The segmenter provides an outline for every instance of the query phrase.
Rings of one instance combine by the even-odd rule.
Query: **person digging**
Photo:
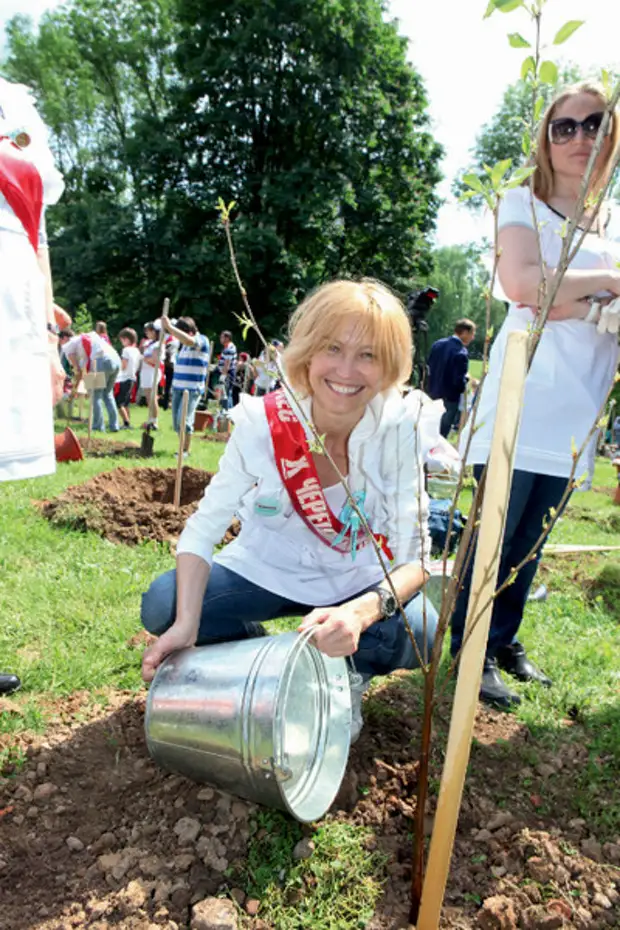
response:
[[[181,429],[182,405],[184,392],[188,391],[188,401],[183,456],[188,457],[190,449],[196,409],[201,397],[205,392],[209,361],[209,342],[206,336],[200,334],[192,317],[180,317],[174,325],[166,315],[162,320],[164,330],[181,344],[175,360],[172,387],[172,412],[174,429],[178,434]]]

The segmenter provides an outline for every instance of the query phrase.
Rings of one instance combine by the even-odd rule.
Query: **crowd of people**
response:
[[[63,188],[29,95],[0,80],[0,260],[8,272],[0,277],[0,331],[8,334],[6,399],[0,411],[0,480],[46,475],[54,468],[52,408],[62,391],[61,357],[71,373],[70,396],[76,396],[87,374],[93,386],[93,429],[104,429],[104,410],[111,432],[130,426],[130,404],[143,397],[149,405],[150,426],[157,426],[157,403],[171,407],[176,430],[180,427],[182,393],[189,393],[187,452],[196,405],[212,392],[235,425],[218,470],[178,542],[176,569],[154,580],[142,601],[142,622],[158,639],[143,655],[143,677],[149,682],[166,656],[183,647],[264,635],[263,623],[281,616],[303,615],[300,630],[314,629],[314,643],[324,654],[349,658],[354,738],[361,728],[361,696],[373,676],[426,663],[435,635],[437,613],[422,597],[430,552],[419,394],[405,391],[412,367],[411,323],[400,300],[377,281],[331,281],[306,297],[291,317],[287,347],[275,340],[255,359],[237,351],[231,331],[221,332],[218,358],[190,316],[148,322],[141,337],[129,326],[119,331],[117,352],[102,321],[90,332],[77,334],[54,314],[42,205],[55,203]],[[620,228],[611,208],[603,203],[562,281],[527,379],[498,583],[533,549],[535,553],[495,601],[480,697],[496,706],[511,707],[519,701],[500,672],[549,687],[553,682],[528,656],[517,635],[541,549],[537,541],[546,516],[563,500],[573,465],[573,448],[584,443],[618,366]],[[579,85],[559,94],[543,116],[535,158],[533,211],[528,184],[507,192],[499,210],[499,279],[509,302],[506,319],[494,342],[467,459],[478,479],[489,455],[506,340],[511,331],[530,329],[539,311],[541,275],[538,238],[549,278],[555,275],[566,217],[571,216],[606,105],[604,92],[594,85]],[[475,330],[470,320],[462,320],[431,356],[431,392],[444,402],[443,434],[455,425],[467,370],[467,346]],[[596,162],[584,221],[589,224],[596,196],[606,182],[620,142],[620,122],[614,113]],[[471,575],[464,577],[452,623],[451,652],[458,658],[470,595]],[[240,535],[219,553],[214,550],[235,513],[242,519]],[[371,532],[359,526],[340,479],[344,475]],[[323,439],[327,456],[312,441],[308,417]],[[388,585],[375,553],[375,544],[390,565]],[[399,613],[394,591],[405,607]]]
[[[247,352],[238,353],[230,331],[221,331],[220,338],[221,350],[214,360],[209,339],[199,331],[192,317],[185,316],[178,319],[161,318],[144,324],[142,339],[132,327],[123,327],[118,334],[119,351],[113,346],[105,321],[98,321],[91,332],[77,334],[69,327],[61,329],[58,334],[60,356],[66,371],[65,397],[69,402],[85,390],[84,381],[92,374],[93,431],[104,431],[104,408],[107,414],[109,432],[131,429],[130,404],[143,402],[149,409],[146,425],[157,430],[159,409],[172,409],[174,430],[179,433],[183,392],[187,391],[189,396],[186,423],[185,453],[189,454],[195,412],[200,403],[215,399],[222,410],[227,411],[238,404],[242,393],[253,393],[261,397],[278,387],[278,361],[284,344],[276,338],[253,360]]]

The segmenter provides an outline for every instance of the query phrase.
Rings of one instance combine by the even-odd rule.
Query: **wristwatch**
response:
[[[385,621],[396,612],[398,605],[396,599],[390,590],[385,588],[380,585],[378,585],[372,589],[378,595],[380,603],[380,614],[379,621]]]

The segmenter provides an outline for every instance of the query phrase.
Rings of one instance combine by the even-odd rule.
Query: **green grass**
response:
[[[117,467],[174,467],[177,443],[168,414],[163,413],[152,460],[105,458],[61,465],[54,476],[0,486],[0,652],[3,670],[14,671],[23,679],[23,689],[11,700],[20,712],[0,714],[0,734],[45,729],[54,699],[84,688],[98,701],[107,689],[140,689],[140,649],[131,646],[131,637],[140,630],[140,596],[155,576],[174,565],[168,547],[149,543],[135,547],[113,545],[93,533],[49,525],[32,501],[54,497],[70,485],[83,482],[96,474]],[[557,796],[546,798],[542,812],[562,819],[582,815],[602,838],[620,833],[620,803],[616,778],[620,765],[620,629],[617,554],[570,558],[546,557],[542,577],[551,592],[547,603],[528,605],[522,635],[533,657],[555,678],[551,691],[516,685],[525,699],[515,715],[530,730],[531,738],[521,747],[509,741],[495,746],[518,775],[492,787],[493,800],[510,807],[517,792],[543,791],[536,778],[519,780],[518,772],[545,753],[561,757],[573,743],[586,748],[585,760],[562,776]],[[260,918],[279,929],[352,930],[366,926],[386,875],[382,858],[368,849],[368,831],[329,819],[314,832],[315,851],[310,859],[296,863],[291,852],[302,833],[300,827],[279,812],[259,811],[244,874],[237,879],[247,894],[261,898]],[[552,535],[552,543],[620,543],[617,514],[609,493],[578,493]],[[190,465],[214,470],[224,447],[195,440]],[[393,712],[377,694],[368,698],[367,715],[377,721]],[[607,462],[599,461],[594,486],[613,487],[615,475]],[[19,768],[21,756],[5,738],[4,760]],[[402,679],[418,701],[421,678]],[[295,628],[296,619],[271,623],[271,630]],[[114,438],[140,441],[137,429]],[[479,747],[475,748],[471,769],[475,774]],[[140,423],[142,410],[135,410],[134,421]],[[434,792],[439,772],[433,772]]]
[[[292,850],[303,835],[301,827],[282,814],[272,811],[259,811],[253,826],[253,835],[244,875],[238,877],[248,896],[261,900],[260,917],[268,926],[286,930],[341,930],[365,927],[372,916],[377,901],[381,893],[384,876],[385,856],[375,851],[369,851],[368,841],[372,836],[372,830],[330,820],[317,828],[312,835],[313,851],[310,858],[295,862]]]

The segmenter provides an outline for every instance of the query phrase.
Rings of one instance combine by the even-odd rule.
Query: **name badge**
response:
[[[267,517],[275,516],[281,513],[282,509],[282,505],[280,499],[274,496],[263,496],[257,498],[254,504],[254,511],[256,515]]]

